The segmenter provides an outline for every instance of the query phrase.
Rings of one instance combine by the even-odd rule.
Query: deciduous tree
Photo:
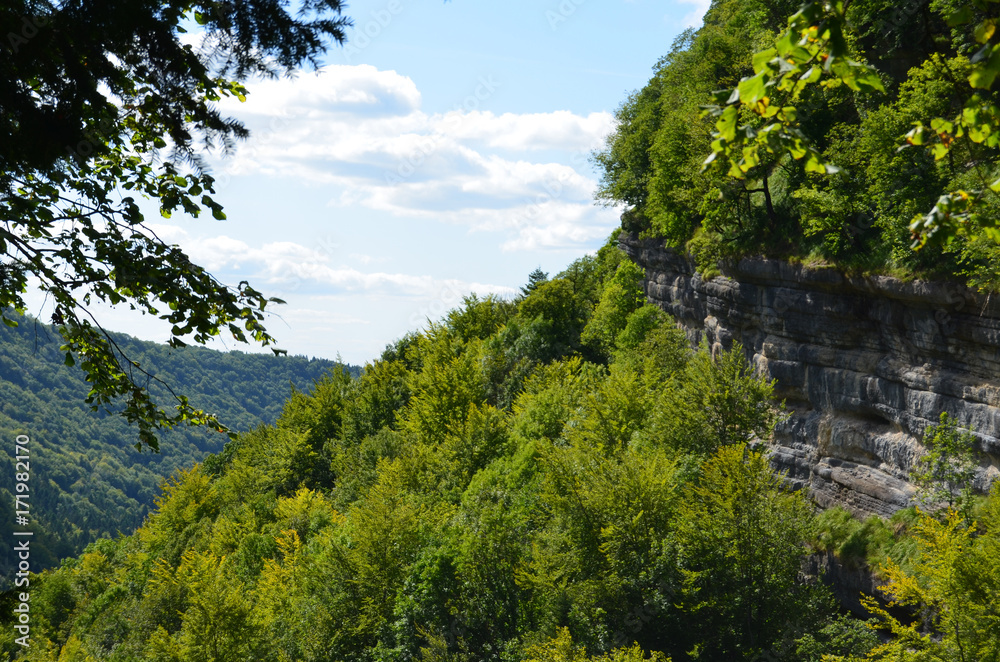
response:
[[[220,282],[178,248],[159,238],[147,224],[136,198],[152,198],[166,217],[179,210],[196,217],[206,210],[219,220],[226,217],[213,197],[215,181],[205,169],[202,154],[210,147],[230,148],[249,133],[242,124],[221,114],[215,103],[225,96],[246,97],[244,82],[251,76],[275,76],[304,64],[315,65],[329,42],[342,42],[346,25],[341,0],[306,0],[292,13],[281,0],[190,0],[107,2],[16,0],[0,7],[0,131],[5,137],[0,149],[0,315],[7,324],[15,323],[3,310],[25,311],[28,287],[40,287],[53,307],[52,318],[64,338],[67,364],[79,363],[93,387],[86,400],[94,409],[117,407],[129,421],[139,424],[139,443],[157,449],[155,430],[181,422],[220,424],[178,394],[171,413],[152,400],[145,386],[155,377],[123,352],[92,311],[97,304],[125,305],[170,323],[170,344],[203,343],[225,331],[239,342],[274,343],[262,322],[267,304],[276,303],[245,281],[232,288]],[[200,43],[193,46],[183,33],[197,27]]]

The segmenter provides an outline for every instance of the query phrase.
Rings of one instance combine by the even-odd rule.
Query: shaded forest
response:
[[[94,412],[83,402],[90,388],[79,369],[65,365],[62,341],[53,328],[30,317],[20,317],[18,327],[0,326],[0,434],[7,442],[3,448],[0,487],[4,511],[0,521],[0,530],[8,536],[13,523],[14,437],[23,433],[32,439],[32,528],[36,531],[37,555],[32,557],[41,568],[58,564],[59,559],[76,554],[95,539],[135,531],[151,510],[165,478],[223,448],[227,436],[206,428],[178,426],[161,434],[163,453],[135,450],[136,430],[115,413]],[[174,349],[118,334],[114,337],[129,356],[201,407],[216,414],[233,430],[246,431],[275,422],[292,389],[309,390],[335,363],[326,360],[216,351],[198,347]],[[12,575],[9,554],[2,557],[0,572],[8,580]],[[150,389],[158,397],[166,400],[164,387],[152,382]]]

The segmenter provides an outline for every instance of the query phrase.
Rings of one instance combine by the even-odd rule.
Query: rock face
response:
[[[777,381],[776,392],[792,415],[775,430],[774,464],[798,487],[807,487],[820,506],[842,505],[859,515],[875,513],[886,516],[910,504],[916,489],[906,480],[913,464],[921,454],[923,431],[944,411],[975,433],[982,456],[976,487],[987,489],[1000,470],[1000,298],[982,295],[962,286],[947,283],[905,282],[889,277],[849,277],[831,268],[812,268],[764,258],[745,259],[722,267],[722,275],[705,281],[697,274],[692,260],[662,247],[662,242],[623,235],[619,242],[630,258],[645,269],[647,298],[674,316],[694,342],[705,338],[715,351],[740,342],[755,366]]]

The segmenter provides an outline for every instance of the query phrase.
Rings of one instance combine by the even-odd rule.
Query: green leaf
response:
[[[992,48],[988,43],[979,49],[970,59],[971,64],[977,64],[981,62],[987,58],[991,52]]]
[[[987,43],[993,36],[996,30],[996,21],[993,19],[987,19],[977,25],[974,31],[974,35],[977,42],[981,44]]]
[[[738,87],[740,98],[744,104],[754,104],[765,96],[766,85],[765,74],[763,72],[752,77],[746,78],[739,83]]]
[[[800,159],[806,155],[808,151],[801,139],[796,138],[787,142],[787,148],[792,157],[797,160]]]
[[[925,140],[925,127],[918,122],[914,128],[905,135],[906,142],[912,145],[923,145]]]
[[[753,57],[753,65],[754,71],[758,73],[767,68],[769,62],[776,57],[778,51],[774,48],[772,48],[755,53]]]
[[[947,16],[946,20],[948,27],[956,27],[971,22],[974,15],[972,6],[965,5]]]
[[[844,37],[840,21],[831,21],[829,24],[829,52],[831,60],[843,57],[847,55],[849,50],[846,39]]]
[[[723,112],[720,118],[716,124],[716,127],[722,139],[729,143],[735,140],[736,132],[737,110],[735,106],[728,106]]]
[[[814,64],[803,76],[799,79],[807,83],[814,83],[819,80],[822,75],[822,68]]]
[[[792,49],[795,44],[796,38],[795,33],[791,29],[782,34],[782,36],[776,41],[776,49],[782,58],[784,58],[788,52]]]
[[[826,174],[826,164],[823,163],[819,157],[819,154],[814,151],[811,151],[806,161],[805,166],[805,171],[820,174]]]
[[[701,106],[706,109],[711,108],[717,108],[718,106],[727,105],[736,101],[738,101],[738,92],[734,89],[721,89],[719,90],[715,90],[711,93],[716,103],[716,106]],[[732,97],[735,93],[737,96],[734,101]]]
[[[991,48],[988,60],[977,67],[969,77],[969,81],[972,86],[977,89],[990,89],[998,75],[1000,75],[1000,45],[996,45]]]
[[[931,122],[931,127],[935,132],[942,133],[952,133],[954,130],[954,124],[951,122],[943,118],[934,118]]]
[[[75,361],[71,353],[67,352],[65,356],[64,363],[67,366],[72,367],[75,365]]]

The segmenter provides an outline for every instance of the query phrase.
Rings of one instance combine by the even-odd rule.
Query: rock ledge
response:
[[[873,513],[887,516],[909,504],[915,491],[906,477],[922,450],[919,440],[943,410],[975,433],[983,456],[976,487],[986,489],[1000,472],[1000,301],[954,283],[906,282],[888,277],[850,277],[834,269],[808,267],[772,259],[752,258],[721,266],[722,275],[705,281],[696,272],[692,259],[664,248],[662,242],[622,234],[620,244],[630,258],[646,270],[646,298],[674,316],[695,343],[705,338],[714,350],[740,342],[755,365],[777,381],[777,396],[785,400],[791,417],[775,431],[774,463],[796,486],[807,487],[820,506],[841,504],[861,516]]]

